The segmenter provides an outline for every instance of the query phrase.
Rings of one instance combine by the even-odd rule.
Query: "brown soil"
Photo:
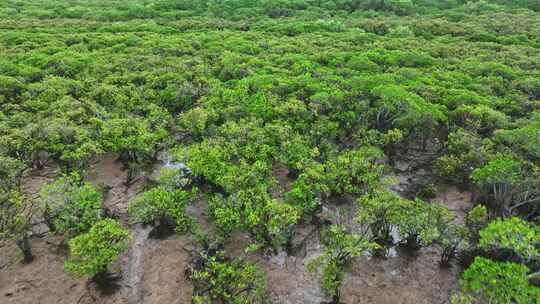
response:
[[[410,304],[439,304],[448,303],[452,292],[456,290],[458,283],[457,269],[449,269],[438,267],[439,251],[435,248],[424,248],[413,257],[403,253],[399,257],[386,259],[361,257],[352,267],[341,288],[342,303]]]
[[[434,201],[440,202],[446,204],[451,211],[453,211],[456,216],[456,222],[460,224],[464,223],[467,212],[472,206],[471,199],[473,193],[466,191],[460,191],[456,186],[450,186],[440,190],[437,196]]]
[[[68,277],[63,270],[64,257],[50,252],[49,246],[45,243],[45,239],[36,239],[32,242],[35,258],[30,264],[24,265],[18,261],[16,248],[2,248],[2,261],[5,259],[12,259],[13,264],[0,271],[0,303],[7,304],[32,304],[39,303],[50,304],[48,303],[68,304],[77,303],[79,299],[85,292],[85,279],[75,280]]]
[[[289,175],[289,170],[286,165],[275,160],[272,167],[273,175],[276,179],[278,186],[272,189],[272,196],[275,198],[282,197],[283,194],[291,189],[291,180],[288,175]]]
[[[174,237],[174,238],[163,240],[150,240],[147,245],[143,260],[144,260],[144,274],[142,278],[141,291],[142,297],[138,303],[153,304],[169,303],[173,304],[191,303],[191,299],[193,288],[191,284],[185,277],[184,272],[190,260],[188,255],[184,248],[189,241],[184,237]]]
[[[317,276],[307,270],[307,265],[309,261],[321,255],[324,249],[321,245],[318,237],[318,233],[310,226],[298,228],[297,236],[293,239],[293,245],[304,245],[299,247],[300,249],[294,256],[290,256],[283,252],[271,257],[261,258],[259,263],[265,271],[267,276],[267,291],[271,303],[295,304],[306,303],[320,303],[327,300],[320,286]]]
[[[100,189],[108,189],[104,201],[104,206],[114,213],[120,215],[126,215],[129,201],[134,198],[141,189],[146,179],[143,175],[128,187],[125,185],[127,174],[123,169],[122,164],[117,160],[117,156],[113,154],[108,154],[104,156],[88,170],[88,174],[87,179]]]

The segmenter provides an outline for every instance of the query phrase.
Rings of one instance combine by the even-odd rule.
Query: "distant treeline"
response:
[[[3,2],[0,8],[0,18],[18,18],[22,17],[46,19],[65,18],[84,19],[106,21],[122,21],[132,19],[147,19],[156,18],[177,19],[196,16],[209,16],[230,19],[236,19],[266,17],[274,18],[303,16],[307,18],[318,16],[323,17],[355,13],[411,15],[418,14],[433,14],[448,10],[465,13],[499,10],[509,8],[524,8],[540,12],[540,0],[474,0],[470,1],[462,0],[202,0],[198,1],[186,0],[121,1],[115,0],[100,0],[91,2],[78,0],[64,1],[30,0],[31,1],[9,0]]]

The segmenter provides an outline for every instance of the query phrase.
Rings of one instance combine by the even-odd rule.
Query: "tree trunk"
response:
[[[444,267],[446,267],[450,266],[450,264],[451,260],[455,257],[456,251],[456,247],[454,246],[444,247],[441,256],[440,265]]]
[[[21,251],[23,255],[23,262],[26,263],[30,263],[33,259],[33,257],[30,244],[28,237],[25,233],[21,238],[16,241],[16,243],[18,247]]]
[[[420,249],[420,243],[419,245],[418,235],[414,234],[410,235],[409,235],[406,240],[406,244],[405,244],[408,249],[415,251]]]
[[[339,288],[338,286],[338,291],[337,289],[335,293],[332,297],[332,299],[331,304],[338,304],[340,303],[340,299]]]

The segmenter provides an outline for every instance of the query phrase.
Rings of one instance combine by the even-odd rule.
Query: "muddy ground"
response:
[[[146,181],[144,177],[128,187],[124,183],[126,174],[114,156],[107,156],[94,165],[88,179],[99,188],[108,190],[104,204],[109,209],[120,216],[124,223],[132,232],[133,240],[130,247],[112,267],[113,271],[122,275],[106,292],[99,292],[84,279],[72,279],[63,271],[63,263],[67,256],[66,248],[56,246],[61,240],[46,235],[41,226],[36,226],[40,237],[34,237],[32,243],[36,259],[28,265],[22,265],[15,247],[0,248],[0,304],[110,303],[175,304],[190,303],[193,287],[183,273],[190,260],[189,249],[195,247],[192,237],[173,235],[163,239],[149,238],[150,228],[130,222],[126,215],[127,205],[144,188]],[[349,269],[341,289],[342,303],[405,304],[438,304],[449,303],[450,294],[457,289],[459,270],[456,266],[450,269],[438,267],[439,249],[431,246],[412,255],[400,251],[388,258],[363,257],[356,260]],[[292,257],[281,251],[278,255],[262,252],[247,257],[265,270],[267,278],[267,298],[270,303],[298,304],[303,303],[319,303],[328,301],[319,286],[318,278],[307,271],[306,264],[324,251],[314,226],[300,226],[293,242],[304,245]],[[470,199],[470,193],[462,193],[455,188],[449,187],[440,191],[437,200],[445,203],[456,213],[458,221],[462,221]],[[57,171],[50,168],[46,171],[29,174],[25,179],[25,191],[35,198],[41,185],[52,179]],[[249,243],[248,235],[236,234],[225,247],[229,253],[235,255],[245,255],[243,248]],[[326,211],[337,221],[344,222],[350,221],[355,211],[350,207],[338,208],[328,207]],[[203,202],[199,202],[190,208],[190,212],[206,226],[210,225],[205,215]],[[400,187],[406,187],[406,178],[400,178]]]

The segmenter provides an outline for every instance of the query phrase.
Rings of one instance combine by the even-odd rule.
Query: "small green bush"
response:
[[[218,251],[212,254],[202,251],[198,265],[189,275],[189,279],[193,281],[195,287],[192,302],[198,304],[220,302],[218,303],[247,304],[264,303],[265,282],[264,273],[255,265],[240,259],[229,259],[223,251]]]
[[[472,265],[464,272],[462,280],[462,288],[465,293],[473,296],[476,300],[494,304],[506,304],[510,303],[523,304],[530,304],[537,303],[540,298],[540,288],[529,284],[527,274],[529,270],[526,266],[508,262],[495,262],[481,257],[477,257]]]
[[[74,238],[69,241],[70,255],[69,259],[65,263],[65,267],[66,271],[75,277],[86,276],[92,278],[107,272],[108,268],[118,257],[121,252],[127,248],[130,240],[130,233],[120,225],[119,221],[111,219],[104,219],[94,224],[89,231]]]
[[[41,205],[44,210],[46,222],[53,232],[65,235],[69,237],[75,236],[88,231],[93,224],[103,217],[102,204],[102,195],[90,183],[80,181],[79,175],[75,173],[70,175],[60,177],[53,182],[44,186],[40,191]]]
[[[372,242],[363,235],[348,233],[342,226],[333,225],[328,229],[324,238],[326,249],[323,255],[309,262],[308,269],[313,272],[320,268],[321,272],[321,282],[323,289],[327,295],[333,298],[334,303],[339,303],[339,289],[345,274],[344,269],[353,259],[361,255],[365,252],[380,248],[377,244]]]
[[[187,231],[190,227],[191,221],[186,212],[186,206],[195,198],[197,191],[195,187],[192,191],[178,190],[171,190],[162,186],[158,186],[146,192],[131,202],[128,208],[128,212],[137,220],[147,224],[151,224],[164,225],[173,224],[177,232],[181,233]]]
[[[540,259],[540,227],[531,225],[528,222],[516,217],[505,219],[498,219],[491,222],[483,229],[479,233],[480,237],[478,247],[490,252],[495,252],[505,250],[510,250],[524,261],[529,262]]]

